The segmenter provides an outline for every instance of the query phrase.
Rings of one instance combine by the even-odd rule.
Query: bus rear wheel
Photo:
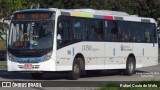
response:
[[[31,73],[32,78],[35,79],[42,79],[43,75],[43,73]]]
[[[127,61],[126,68],[124,71],[124,74],[130,76],[134,74],[135,70],[135,61],[133,57],[129,57]]]
[[[76,59],[73,64],[72,70],[69,74],[69,79],[73,80],[77,80],[80,76],[81,71],[80,62],[80,60],[79,62],[80,58],[76,58]]]

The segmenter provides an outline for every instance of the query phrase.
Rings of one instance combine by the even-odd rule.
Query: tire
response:
[[[69,79],[73,80],[77,80],[80,76],[81,71],[80,62],[79,60],[81,60],[81,58],[76,58],[74,61],[73,65],[72,70],[69,74]]]
[[[42,79],[43,75],[43,73],[31,73],[32,78],[35,79]]]
[[[86,73],[93,76],[99,75],[103,72],[100,70],[87,70]]]
[[[135,61],[133,57],[129,57],[127,60],[126,69],[124,70],[124,74],[130,76],[134,74],[135,70]]]

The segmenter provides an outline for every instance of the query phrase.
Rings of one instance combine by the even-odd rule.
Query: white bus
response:
[[[16,11],[12,16],[9,34],[7,58],[8,71],[15,71],[30,72],[32,77],[36,79],[42,78],[43,74],[49,71],[65,71],[69,72],[70,79],[78,79],[82,70],[86,70],[87,73],[94,74],[100,73],[101,70],[112,69],[117,69],[121,71],[126,75],[130,75],[134,74],[134,70],[137,68],[156,65],[158,64],[158,44],[157,35],[156,24],[155,20],[151,18],[147,18],[130,15],[124,12],[110,11],[104,10],[82,9],[68,9],[70,10],[62,9],[51,8],[47,9],[32,9]]]

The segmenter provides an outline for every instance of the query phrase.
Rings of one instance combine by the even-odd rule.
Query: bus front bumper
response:
[[[21,63],[15,62],[8,60],[7,61],[7,67],[8,71],[29,71],[27,72],[34,71],[39,71],[37,72],[46,71],[56,71],[56,67],[55,62],[53,59],[50,59],[50,60],[42,62],[36,63]]]

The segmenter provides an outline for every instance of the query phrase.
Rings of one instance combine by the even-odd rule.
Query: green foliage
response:
[[[30,8],[30,6],[33,6],[35,9],[39,3],[42,8],[62,8],[69,9],[82,8],[86,8],[99,9],[110,10],[123,11],[128,13],[131,14],[147,17],[151,17],[156,19],[160,17],[160,0],[0,0],[0,17],[4,17],[4,16],[12,14],[13,12],[17,10]]]
[[[160,20],[157,21],[158,25],[159,27],[160,25]]]

